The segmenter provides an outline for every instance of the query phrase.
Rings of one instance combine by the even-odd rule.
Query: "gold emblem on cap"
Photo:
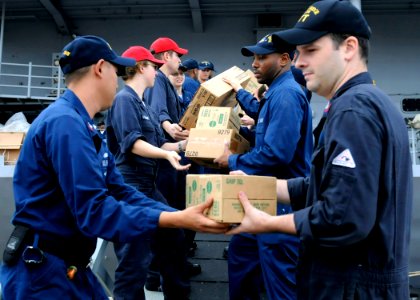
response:
[[[309,17],[311,12],[313,12],[314,15],[316,15],[320,13],[319,9],[315,8],[317,7],[311,6],[303,13],[303,15],[299,18],[298,22],[305,22],[308,17]]]
[[[257,43],[267,42],[268,43],[272,43],[272,35],[270,34],[265,36]]]
[[[67,50],[64,50],[63,53],[63,55],[68,56],[70,56],[71,53]]]

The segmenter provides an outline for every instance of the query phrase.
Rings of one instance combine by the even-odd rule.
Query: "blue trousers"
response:
[[[182,229],[158,228],[151,239],[140,238],[128,243],[114,243],[114,249],[119,262],[115,273],[114,296],[115,300],[123,299],[128,300],[132,299],[139,300],[145,299],[144,290],[144,286],[147,276],[149,266],[153,258],[157,263],[158,270],[162,278],[162,289],[166,300],[174,299],[179,300],[187,299],[190,291],[190,283],[186,267],[185,237]],[[149,170],[128,167],[119,167],[126,183],[132,186],[151,198],[167,204],[166,200],[156,188],[155,183],[155,174]]]
[[[26,265],[22,259],[19,259],[17,263],[11,266],[2,265],[0,273],[0,281],[2,288],[3,300],[29,300],[33,299],[54,300],[58,299],[63,300],[89,299],[98,300],[109,300],[103,289],[90,268],[85,268],[79,267],[73,280],[68,279],[66,274],[68,266],[62,259],[44,252],[46,258],[40,265],[30,266]]]
[[[296,299],[296,272],[298,256],[299,239],[297,237],[280,233],[268,233],[255,235],[247,234],[242,234],[234,235],[231,240],[229,245],[228,262],[229,284],[229,292],[230,300],[256,300],[260,299],[261,285],[264,284],[268,299],[273,300],[284,299]]]

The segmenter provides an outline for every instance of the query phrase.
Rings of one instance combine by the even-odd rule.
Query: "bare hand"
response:
[[[210,208],[213,203],[213,198],[211,197],[203,203],[193,206],[187,208],[179,213],[182,214],[181,219],[183,223],[181,227],[189,229],[196,231],[210,233],[225,233],[229,228],[229,224],[220,223],[210,219],[203,214]]]
[[[237,79],[233,77],[225,77],[221,79],[228,84],[233,88],[235,92],[239,92],[237,91],[243,88],[242,87]]]
[[[244,209],[245,215],[239,226],[235,227],[227,232],[226,234],[231,235],[240,233],[245,232],[253,234],[261,233],[266,232],[265,225],[266,222],[271,216],[264,212],[255,208],[250,202],[246,194],[241,191],[238,196],[241,203]]]
[[[214,163],[216,163],[222,168],[228,168],[228,160],[230,155],[232,155],[232,153],[229,148],[230,146],[229,142],[225,142],[225,144],[224,151],[222,155],[215,159],[214,158]]]
[[[240,119],[241,121],[241,125],[250,126],[254,126],[255,124],[255,120],[248,116],[249,115],[245,115]]]
[[[230,170],[229,175],[249,175],[244,172],[245,171],[239,170],[233,170],[235,171],[231,171]]]
[[[169,151],[167,152],[167,156],[166,158],[176,170],[181,171],[188,170],[191,165],[192,164],[185,165],[181,165],[180,163],[181,157],[177,152],[173,151]]]
[[[183,128],[177,124],[175,123],[171,123],[171,124],[164,126],[165,131],[175,140],[177,141],[181,141],[187,139],[189,135],[189,131],[187,130],[183,130]]]

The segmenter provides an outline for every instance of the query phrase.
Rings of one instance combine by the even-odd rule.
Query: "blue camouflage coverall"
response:
[[[157,229],[161,211],[172,211],[168,206],[150,199],[130,186],[124,184],[123,179],[116,167],[113,158],[81,102],[71,90],[67,90],[64,94],[40,114],[30,127],[16,165],[14,177],[14,192],[16,208],[12,223],[29,226],[33,236],[39,237],[38,246],[44,253],[46,259],[39,265],[28,265],[20,258],[16,264],[2,266],[0,277],[4,299],[108,299],[101,286],[87,264],[95,249],[97,237],[112,241],[129,242],[141,236],[147,238]],[[78,268],[74,279],[70,280],[66,277],[67,268],[72,265]],[[32,237],[25,245],[32,245],[36,239]]]
[[[302,89],[294,79],[291,71],[287,71],[274,80],[260,103],[249,93],[242,89],[237,92],[237,100],[246,113],[257,121],[255,131],[255,146],[249,153],[229,155],[229,170],[241,170],[248,174],[272,176],[284,179],[309,175],[310,159],[312,152],[312,116],[309,104]],[[259,272],[263,275],[264,283],[269,299],[294,299],[296,295],[295,274],[298,251],[298,237],[280,233],[269,233],[256,235],[242,234],[233,236],[230,243],[228,259],[229,267],[229,290],[231,300],[259,299]],[[278,204],[278,214],[286,214],[292,211],[289,205]]]
[[[300,247],[297,283],[299,287],[297,299],[409,299],[408,270],[408,252],[409,246],[412,200],[412,170],[406,126],[401,115],[396,109],[388,96],[373,85],[369,73],[361,73],[344,84],[330,101],[331,103],[319,142],[312,159],[311,176],[307,178],[288,179],[288,187],[292,205],[295,211],[295,221],[300,241]]]

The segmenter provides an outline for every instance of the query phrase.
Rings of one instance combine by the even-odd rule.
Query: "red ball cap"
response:
[[[127,58],[131,58],[136,60],[136,62],[142,61],[146,60],[154,63],[159,66],[163,65],[164,61],[156,59],[151,53],[149,50],[141,46],[132,46],[125,50],[121,56]]]
[[[168,51],[172,51],[176,52],[180,56],[184,55],[188,53],[187,49],[180,48],[176,42],[171,39],[167,37],[162,37],[157,39],[151,44],[150,49],[150,50],[153,54],[160,53]]]

